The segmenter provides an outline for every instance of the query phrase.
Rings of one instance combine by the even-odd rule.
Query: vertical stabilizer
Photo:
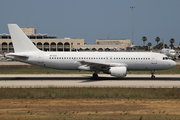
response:
[[[15,52],[29,52],[33,51],[32,52],[36,51],[40,51],[32,42],[19,27],[17,24],[8,24],[9,31],[11,36],[11,38]]]

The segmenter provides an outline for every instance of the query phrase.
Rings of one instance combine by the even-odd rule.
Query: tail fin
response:
[[[40,51],[32,42],[24,33],[19,27],[17,24],[8,24],[9,31],[11,36],[11,38],[14,48],[15,52],[25,52],[36,51]]]

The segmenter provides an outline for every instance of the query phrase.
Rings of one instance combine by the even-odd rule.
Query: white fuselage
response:
[[[98,78],[97,72],[98,73],[101,71],[108,74],[111,74],[111,76],[121,77],[125,77],[127,72],[127,70],[151,70],[152,76],[150,77],[155,78],[153,71],[156,70],[163,70],[172,68],[176,66],[175,62],[171,60],[165,55],[157,53],[147,52],[48,52],[40,51],[32,42],[23,32],[19,27],[18,25],[14,24],[8,24],[8,26],[11,36],[15,52],[16,53],[11,53],[4,55],[8,58],[35,65],[51,68],[63,70],[85,70],[94,71],[93,78]]]
[[[168,69],[172,68],[176,66],[176,62],[173,61],[169,59],[166,58],[168,57],[162,54],[149,52],[38,52],[32,53],[34,52],[30,52],[25,54],[30,57],[29,58],[25,60],[21,60],[19,61],[28,63],[45,67],[63,70],[78,70],[81,65],[81,62],[84,61],[94,63],[92,62],[103,64],[110,64],[110,67],[114,67],[123,66],[127,67],[127,70],[161,70]],[[89,70],[95,70],[93,69],[86,69]]]

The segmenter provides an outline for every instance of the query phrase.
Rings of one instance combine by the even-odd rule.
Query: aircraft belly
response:
[[[59,64],[58,65],[58,69],[69,70],[74,70],[78,69],[78,67],[79,65],[72,63],[61,63]]]
[[[147,64],[144,63],[140,61],[137,61],[128,65],[128,70],[137,70],[148,69],[148,68]]]
[[[140,70],[145,69],[145,65],[143,64],[134,64],[132,65],[128,65],[128,70]]]
[[[78,69],[78,67],[79,65],[74,63],[74,62],[60,61],[61,62],[54,61],[50,61],[52,62],[46,62],[45,65],[47,67],[55,69],[66,70],[74,70]]]

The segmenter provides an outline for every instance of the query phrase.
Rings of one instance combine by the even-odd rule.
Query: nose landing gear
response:
[[[151,73],[152,76],[150,77],[153,79],[155,79],[154,72],[154,70],[152,70]]]

